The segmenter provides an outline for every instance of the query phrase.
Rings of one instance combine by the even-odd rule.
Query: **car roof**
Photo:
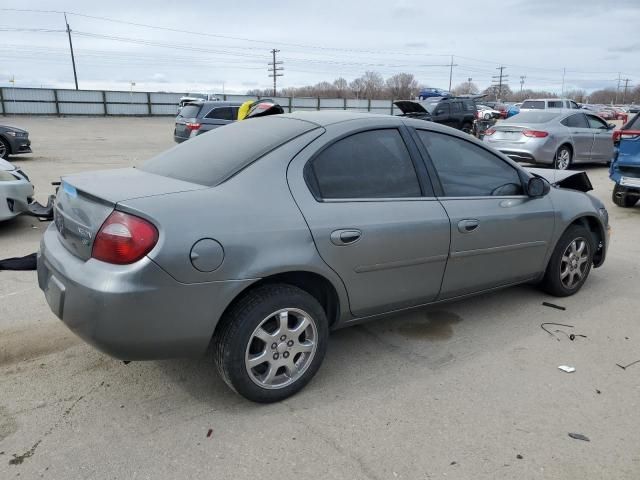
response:
[[[385,115],[377,114],[373,114],[368,112],[353,112],[342,110],[323,110],[321,111],[295,111],[291,113],[283,114],[279,115],[279,117],[288,118],[310,122],[322,127],[337,123],[368,118],[378,118],[385,117]],[[397,119],[398,117],[387,115],[391,119]]]
[[[193,101],[191,102],[186,103],[186,105],[198,105],[210,107],[222,107],[235,106],[239,106],[242,104],[237,102],[215,101]]]

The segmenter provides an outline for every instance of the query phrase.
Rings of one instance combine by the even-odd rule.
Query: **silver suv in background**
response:
[[[547,99],[529,99],[524,101],[520,107],[520,112],[535,110],[558,109],[578,109],[580,108],[576,102],[569,99],[549,98]]]
[[[236,103],[215,101],[197,101],[185,104],[176,117],[174,133],[174,139],[176,143],[180,143],[190,138],[201,134],[221,126],[231,123],[237,119],[240,103]]]

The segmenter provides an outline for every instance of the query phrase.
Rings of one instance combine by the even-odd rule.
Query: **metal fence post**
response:
[[[150,92],[147,92],[147,97],[148,115],[151,116],[152,116],[152,108]]]
[[[0,103],[2,106],[2,112],[3,116],[6,116],[6,108],[3,94],[3,90],[0,86]]]
[[[393,111],[394,105],[393,99],[391,99],[390,102],[390,115],[393,115]]]
[[[104,116],[107,116],[107,108],[106,95],[105,91],[102,91],[102,98],[103,102]]]
[[[57,90],[55,89],[53,89],[54,100],[55,102],[56,115],[60,117],[60,113],[59,104]]]
[[[346,96],[343,100],[343,110],[347,110],[347,99]]]
[[[319,111],[321,109],[320,104],[320,97],[317,97],[317,110]]]
[[[370,112],[371,110],[371,100],[369,97],[368,102],[368,110],[366,111]]]
[[[292,103],[293,97],[289,96],[291,97],[288,97],[288,113],[291,113],[292,111],[292,107],[293,101]]]

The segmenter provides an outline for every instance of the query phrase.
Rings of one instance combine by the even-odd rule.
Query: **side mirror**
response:
[[[445,112],[442,110],[436,110],[435,113],[435,115],[441,115]]]
[[[607,126],[608,126],[608,130],[611,130],[616,128],[618,126],[612,123],[608,123]]]
[[[538,177],[533,177],[529,179],[527,186],[527,192],[528,196],[533,198],[542,197],[548,194],[550,190],[550,185],[547,181],[542,178]]]

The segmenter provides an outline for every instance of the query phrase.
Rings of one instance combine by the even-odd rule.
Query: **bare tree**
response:
[[[334,79],[333,85],[337,92],[338,98],[344,98],[347,96],[348,90],[348,84],[347,80],[342,77],[340,77],[335,80]]]
[[[460,84],[453,88],[452,93],[455,95],[460,95],[477,94],[479,91],[479,89],[475,83],[467,81],[469,82],[464,82]]]
[[[370,99],[375,99],[380,98],[384,96],[384,85],[385,85],[383,77],[377,72],[373,71],[366,71],[364,75],[361,78],[363,88],[362,97]]]
[[[392,99],[411,99],[416,97],[419,90],[418,84],[413,74],[405,73],[401,73],[394,75],[386,80],[386,85],[388,93]]]

